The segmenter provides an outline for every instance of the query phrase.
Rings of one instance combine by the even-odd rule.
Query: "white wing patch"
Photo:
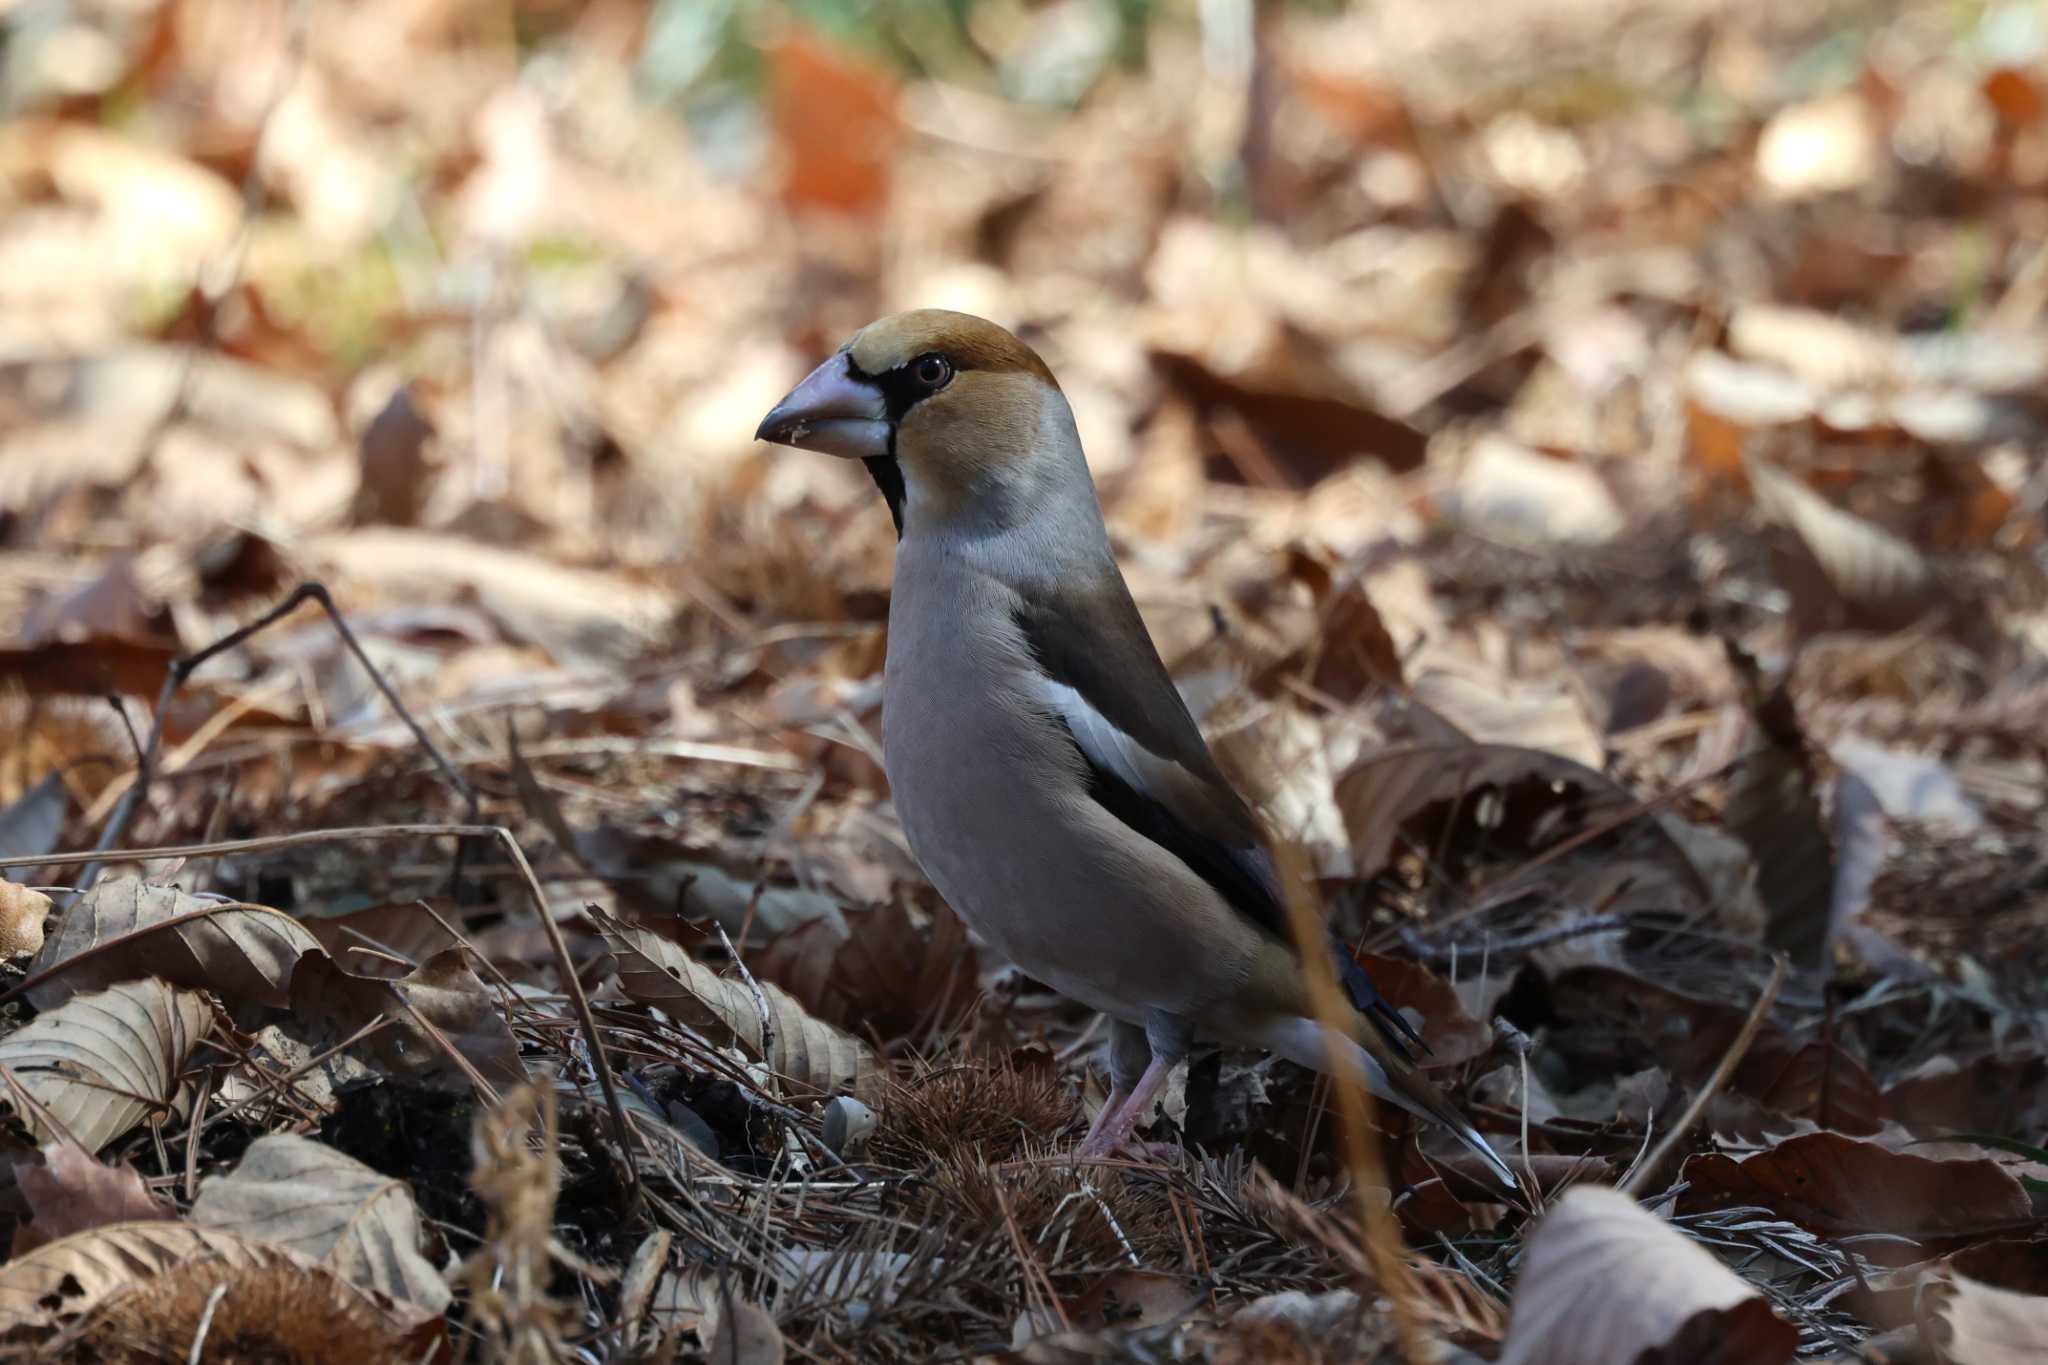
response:
[[[1089,761],[1097,767],[1109,772],[1138,792],[1150,795],[1141,777],[1139,755],[1144,752],[1138,742],[1102,715],[1074,688],[1042,676],[1037,679],[1038,698],[1067,726]]]

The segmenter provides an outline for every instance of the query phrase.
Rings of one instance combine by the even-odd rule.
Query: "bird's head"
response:
[[[929,308],[896,314],[867,325],[808,376],[760,422],[757,439],[865,461],[888,500],[901,532],[906,501],[937,516],[1031,510],[1035,489],[1070,482],[1076,464],[1085,472],[1070,410],[1050,370],[1035,352],[1003,328],[977,316]]]

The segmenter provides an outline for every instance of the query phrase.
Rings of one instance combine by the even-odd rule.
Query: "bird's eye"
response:
[[[952,366],[944,357],[936,354],[928,354],[914,361],[911,368],[912,377],[923,388],[934,391],[944,387],[950,380],[953,374]]]

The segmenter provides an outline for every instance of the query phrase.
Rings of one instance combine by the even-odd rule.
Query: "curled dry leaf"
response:
[[[1616,539],[1626,523],[1621,509],[1598,473],[1584,464],[1552,459],[1503,436],[1489,435],[1477,442],[1453,486],[1443,497],[1444,515],[1486,537],[1516,544],[1559,545],[1595,545]]]
[[[1919,1302],[1923,1338],[1934,1344],[1944,1365],[2033,1365],[2048,1358],[2048,1296],[2011,1292],[1958,1274],[1944,1284],[1930,1287]]]
[[[75,1143],[62,1141],[44,1146],[41,1162],[17,1162],[14,1166],[16,1181],[33,1214],[33,1223],[17,1232],[17,1250],[21,1233],[32,1233],[34,1246],[107,1224],[172,1219],[176,1214],[150,1194],[139,1172],[129,1165],[104,1165]]]
[[[1812,417],[1820,401],[1817,393],[1804,381],[1773,367],[1743,362],[1711,350],[1695,356],[1685,370],[1688,447],[1694,459],[1710,476],[1730,478],[1742,468],[1744,448],[1750,433],[1804,422]]]
[[[93,1153],[146,1118],[173,1106],[189,1054],[210,1029],[213,1014],[202,994],[177,990],[153,977],[74,997],[0,1040],[0,1068],[13,1082],[0,1095],[0,1106],[13,1110],[40,1142],[67,1136]]]
[[[1429,744],[1398,746],[1363,758],[1337,779],[1337,805],[1344,815],[1359,873],[1368,877],[1387,867],[1407,821],[1432,804],[1473,800],[1484,788],[1536,783],[1563,799],[1576,797],[1581,823],[1588,824],[1623,815],[1641,805],[1635,796],[1603,773],[1550,752],[1505,744]],[[1649,820],[1632,821],[1631,832],[1642,848],[1696,904],[1705,904],[1709,896],[1696,868],[1660,824]]]
[[[663,1009],[687,1025],[707,1031],[721,1042],[731,1041],[781,1075],[817,1091],[865,1090],[880,1078],[880,1063],[868,1045],[809,1015],[796,1000],[771,982],[760,982],[757,990],[744,980],[723,977],[660,936],[599,914],[595,918],[618,961],[622,989],[634,1000]]]
[[[518,751],[515,738],[511,758],[511,772],[523,806],[550,831],[565,852],[616,891],[623,909],[643,920],[680,916],[688,920],[713,919],[736,935],[750,925],[776,935],[823,919],[823,933],[843,938],[846,928],[835,898],[805,886],[771,886],[762,881],[758,859],[724,850],[692,850],[666,833],[647,835],[600,821],[587,829],[576,828]]]
[[[449,1287],[419,1251],[420,1219],[410,1188],[313,1139],[286,1134],[258,1138],[231,1174],[209,1178],[201,1187],[191,1215],[195,1224],[285,1248],[309,1261],[327,1267],[354,1284],[378,1291],[420,1320],[440,1315],[450,1303]]]
[[[291,976],[303,954],[319,949],[315,939],[294,917],[266,907],[204,900],[170,887],[125,878],[97,884],[66,912],[57,931],[32,963],[28,998],[40,1009],[51,1009],[78,992],[144,976],[158,977],[174,986],[212,991],[231,1003],[251,1003],[282,1007],[289,1003]]]
[[[1718,1153],[1692,1157],[1682,1171],[1691,1187],[1680,1197],[1680,1212],[1689,1213],[1752,1205],[1769,1207],[1783,1217],[1827,1236],[1880,1232],[1922,1240],[1977,1236],[2028,1227],[2035,1222],[2031,1198],[2018,1179],[1999,1163],[1988,1159],[1942,1161],[1829,1132],[1796,1136],[1740,1162]]]
[[[1798,1331],[1774,1314],[1756,1290],[1701,1247],[1626,1196],[1607,1188],[1581,1187],[1569,1191],[1548,1213],[1529,1241],[1514,1294],[1511,1322],[1500,1365],[1577,1365],[1581,1362],[1632,1362],[1636,1365],[1767,1365],[1790,1360],[1799,1340]]]

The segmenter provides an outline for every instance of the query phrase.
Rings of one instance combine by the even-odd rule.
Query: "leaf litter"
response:
[[[2048,129],[2039,18],[2023,5],[1833,11],[1684,0],[1552,0],[1526,7],[968,3],[929,15],[837,3],[439,10],[183,3],[69,7],[10,31],[10,120],[0,146],[0,871],[0,1183],[0,1353],[42,1359],[995,1359],[1404,1360],[1418,1343],[1472,1360],[1847,1358],[1861,1346],[1997,1365],[2040,1355],[2048,981],[2048,534],[2048,260],[2039,247]],[[1381,1114],[1382,1191],[1364,1182],[1316,1077],[1258,1056],[1198,1054],[1150,1132],[1183,1155],[1083,1169],[1066,1158],[1104,1092],[1100,1026],[977,946],[924,882],[896,824],[878,755],[890,528],[857,472],[752,444],[758,414],[850,330],[883,310],[964,307],[1019,329],[1062,376],[1139,606],[1223,762],[1305,852],[1336,929],[1434,1045],[1432,1073],[1530,1181],[1527,1208],[1493,1203],[1436,1133]]]

